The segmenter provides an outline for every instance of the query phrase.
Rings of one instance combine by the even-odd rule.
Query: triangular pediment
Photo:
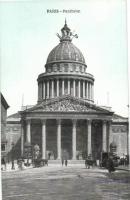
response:
[[[96,113],[94,112],[103,113],[111,113],[111,112],[100,107],[98,107],[94,104],[88,102],[82,99],[79,99],[74,97],[68,96],[63,96],[65,97],[61,97],[49,100],[45,100],[42,102],[38,104],[32,108],[31,108],[25,111],[38,112],[89,112]]]
[[[128,118],[115,114],[113,116],[113,122],[128,122]]]

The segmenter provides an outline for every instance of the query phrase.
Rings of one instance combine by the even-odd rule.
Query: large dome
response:
[[[61,34],[56,33],[60,41],[60,43],[52,49],[48,56],[45,66],[45,72],[39,75],[38,78],[38,102],[42,102],[43,98],[45,100],[49,99],[58,98],[62,96],[67,95],[74,97],[78,98],[82,98],[88,102],[89,103],[93,102],[93,93],[94,77],[90,74],[86,72],[87,66],[83,55],[79,49],[72,43],[73,38],[78,38],[78,35],[73,33],[67,25],[66,20],[64,26],[61,30]],[[64,110],[64,105],[62,109]],[[53,107],[52,110],[53,112]]]
[[[79,49],[72,43],[70,42],[72,41],[61,41],[57,46],[53,48],[51,52],[49,54],[47,60],[47,64],[52,62],[61,61],[71,61],[71,62],[73,61],[83,63],[85,64],[85,60],[83,55]]]

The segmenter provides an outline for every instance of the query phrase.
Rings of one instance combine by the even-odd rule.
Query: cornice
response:
[[[95,80],[93,76],[94,75],[92,75],[88,73],[83,74],[75,73],[43,73],[39,75],[37,81],[39,82],[44,80],[42,79],[46,80],[45,79],[49,80],[47,79],[53,79],[51,78],[55,79],[59,79],[62,78],[60,79],[64,78],[68,79],[70,78],[74,79],[78,80],[76,79],[82,80],[80,79],[85,80],[87,80],[93,82]]]

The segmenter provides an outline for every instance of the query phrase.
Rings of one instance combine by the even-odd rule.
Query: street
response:
[[[126,200],[130,199],[130,173],[123,171],[117,171],[109,175],[107,171],[108,170],[95,168],[91,169],[87,169],[83,166],[70,166],[66,167],[58,166],[52,166],[54,165],[46,167],[29,169],[21,171],[3,172],[2,175],[2,180],[3,200],[96,200]]]

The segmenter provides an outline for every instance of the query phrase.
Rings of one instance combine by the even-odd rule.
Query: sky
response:
[[[66,1],[62,0],[62,1],[55,0],[51,1],[33,1],[14,1],[0,2],[0,25],[1,29],[0,38],[0,42],[1,90],[10,107],[8,110],[8,115],[12,114],[20,110],[22,104],[27,105],[33,105],[37,103],[37,92],[38,94],[37,79],[39,74],[45,72],[44,68],[49,52],[60,42],[56,35],[64,25],[65,18],[70,29],[78,34],[78,39],[73,39],[73,43],[80,49],[84,56],[87,66],[87,72],[93,74],[95,79],[94,86],[94,96],[95,104],[100,105],[111,106],[113,111],[118,114],[127,117],[128,113],[128,77],[127,54],[127,39],[126,16],[126,0],[96,0]],[[69,9],[80,10],[80,13],[65,13],[61,12],[57,13],[47,13],[47,9],[71,10]]]

